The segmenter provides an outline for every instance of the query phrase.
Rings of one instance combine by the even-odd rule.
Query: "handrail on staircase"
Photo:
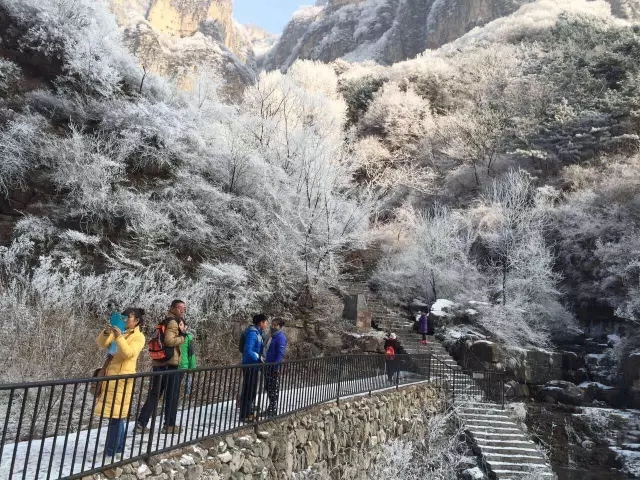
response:
[[[472,400],[478,402],[494,403],[504,409],[504,372],[494,371],[486,369],[480,371],[469,369],[456,369],[439,359],[432,353],[430,353],[429,378],[441,379],[447,382],[452,395],[452,400]]]

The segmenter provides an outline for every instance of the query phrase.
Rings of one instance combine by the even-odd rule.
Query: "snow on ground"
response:
[[[585,381],[578,385],[579,388],[587,389],[591,386],[594,386],[600,389],[605,390],[610,390],[614,389],[614,387],[605,385],[598,382],[589,382]]]
[[[618,461],[619,459],[623,465],[622,472],[631,476],[631,478],[640,478],[640,452],[629,450],[625,450],[614,447],[611,448],[616,452]]]
[[[455,303],[449,300],[443,299],[439,299],[431,306],[431,312],[439,316],[445,316],[447,315],[444,310],[447,310],[455,306]]]
[[[615,334],[608,334],[607,337],[609,343],[613,345],[617,345],[621,340],[621,338],[619,335]]]
[[[111,458],[103,458],[104,441],[107,433],[106,423],[98,428],[94,423],[94,428],[71,433],[67,437],[63,435],[5,444],[0,459],[0,479],[21,478],[25,479],[58,478],[87,471],[113,463]],[[178,411],[177,423],[181,428],[181,433],[173,435],[160,434],[161,417],[155,417],[156,430],[142,435],[134,433],[135,421],[126,422],[126,433],[124,461],[141,455],[212,435],[235,430],[244,426],[239,420],[235,401],[226,401],[185,409]],[[295,389],[282,388],[280,395],[279,414],[286,414],[308,406],[329,402],[337,397],[338,383],[330,383]],[[378,375],[340,382],[340,397],[344,398],[373,390],[381,390],[390,387],[386,375],[381,371]],[[422,377],[404,371],[399,382],[404,385],[427,380]],[[266,394],[257,398],[256,403],[264,409],[267,403]]]

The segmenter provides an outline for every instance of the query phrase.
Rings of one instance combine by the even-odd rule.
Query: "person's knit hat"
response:
[[[390,333],[389,336],[390,339],[396,339],[397,337],[395,333]]]

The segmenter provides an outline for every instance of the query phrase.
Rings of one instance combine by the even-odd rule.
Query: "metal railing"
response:
[[[145,373],[119,376],[0,385],[0,479],[25,479],[78,478],[244,428],[254,426],[320,404],[356,395],[427,381],[447,390],[451,398],[472,398],[496,402],[505,380],[499,375],[475,379],[472,372],[466,373],[454,370],[428,353],[417,355],[399,355],[391,362],[382,355],[350,355],[284,362],[278,365],[237,366]],[[175,390],[175,403],[163,398],[153,407],[145,431],[134,428],[153,384]],[[108,427],[112,413],[123,418],[124,451],[118,456],[107,456],[106,439],[118,436],[117,427]],[[176,429],[163,430],[167,416],[174,416]],[[104,393],[95,397],[90,392],[101,382]],[[185,390],[188,375],[191,383],[190,395]],[[243,395],[247,400],[243,407]]]

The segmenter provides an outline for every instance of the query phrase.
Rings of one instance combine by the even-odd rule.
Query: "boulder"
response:
[[[520,383],[542,385],[551,380],[562,378],[562,354],[538,349],[517,351],[513,354],[516,358],[516,365],[513,369],[513,373],[516,380]]]
[[[344,333],[343,344],[345,349],[352,352],[383,353],[384,353],[384,332],[372,331],[366,334],[348,333]]]
[[[542,398],[551,398],[560,403],[578,406],[585,404],[587,398],[584,391],[573,383],[560,380],[553,380],[546,383],[541,392]]]

